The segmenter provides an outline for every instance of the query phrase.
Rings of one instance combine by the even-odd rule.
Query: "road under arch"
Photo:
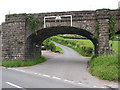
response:
[[[75,34],[83,36],[92,41],[94,45],[95,51],[95,55],[98,55],[98,40],[92,37],[94,35],[92,34],[86,30],[85,30],[78,28],[66,26],[57,26],[58,27],[43,28],[45,29],[38,30],[36,34],[32,34],[27,38],[25,46],[25,59],[29,59],[39,57],[41,54],[41,46],[43,41],[48,38],[52,36],[55,36],[59,34]]]

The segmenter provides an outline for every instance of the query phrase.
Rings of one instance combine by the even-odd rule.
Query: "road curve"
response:
[[[45,62],[37,65],[28,67],[23,67],[13,68],[11,69],[16,70],[16,68],[18,72],[22,70],[23,70],[25,74],[25,72],[30,72],[34,73],[41,74],[46,77],[49,76],[49,78],[55,79],[56,80],[55,81],[50,81],[51,79],[45,81],[43,82],[47,82],[47,81],[52,83],[56,82],[57,79],[58,80],[57,82],[61,81],[66,82],[72,82],[70,83],[74,86],[71,87],[70,85],[65,86],[67,85],[64,82],[60,87],[59,85],[56,87],[61,88],[65,88],[63,87],[72,88],[74,87],[79,88],[83,87],[86,88],[104,88],[105,86],[105,84],[114,86],[118,85],[117,83],[107,82],[109,81],[99,80],[100,79],[93,77],[95,76],[90,75],[87,69],[87,63],[90,59],[90,57],[84,57],[82,56],[72,49],[68,47],[61,45],[57,43],[55,43],[55,44],[63,49],[64,53],[64,54],[59,55],[49,51],[42,51],[43,56],[46,56],[48,59],[49,60]],[[52,84],[48,83],[50,84],[43,85],[43,87],[48,87]],[[53,88],[55,84],[53,84],[52,86]],[[29,81],[29,78],[28,80],[26,83]],[[9,77],[11,77],[10,74]],[[31,77],[30,77],[31,79],[33,78]],[[7,73],[6,71],[5,74]],[[5,76],[7,77],[6,74]],[[41,88],[40,85],[39,87]],[[29,77],[29,75],[27,76]],[[15,83],[17,83],[16,81]],[[4,72],[3,73],[4,75]],[[6,82],[6,79],[5,80]]]

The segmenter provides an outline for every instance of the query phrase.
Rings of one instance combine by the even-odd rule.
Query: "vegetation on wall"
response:
[[[31,31],[35,33],[38,29],[39,24],[39,20],[37,18],[33,18],[31,15],[27,14],[25,15],[26,17],[26,24],[30,29]]]
[[[96,24],[96,28],[95,33],[96,38],[99,38],[99,22],[97,20]]]
[[[110,14],[109,27],[109,34],[110,40],[113,40],[115,37],[115,16],[112,14]]]
[[[99,37],[99,23],[100,22],[96,21],[95,31],[95,35],[90,36],[93,38],[94,38],[98,39]]]
[[[16,17],[20,14],[18,14],[14,13],[13,16]]]
[[[26,24],[30,29],[33,33],[36,33],[40,24],[41,27],[42,25],[44,23],[37,18],[33,17],[29,14],[25,14],[26,20]]]
[[[18,41],[16,37],[14,37],[14,41],[18,43],[18,44],[22,44],[24,42],[20,40],[19,39]]]

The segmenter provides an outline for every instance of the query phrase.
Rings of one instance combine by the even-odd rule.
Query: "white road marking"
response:
[[[20,71],[25,72],[24,70],[20,70]]]
[[[51,76],[44,74],[41,76],[49,77]]]
[[[3,67],[1,68],[5,68],[7,67]]]
[[[17,70],[19,69],[14,69]]]
[[[58,80],[63,80],[61,78],[53,76],[53,77],[49,75],[46,74],[36,73],[28,71],[21,70],[13,68],[6,68],[9,69],[14,69],[15,70],[24,72],[29,73],[36,74],[46,77],[51,77]],[[75,83],[75,81],[71,81],[71,80],[64,79],[63,81],[73,83]],[[5,82],[8,84],[15,85],[9,82]],[[83,84],[79,82],[79,83],[76,84]],[[92,87],[96,87],[98,86],[94,86]],[[104,88],[106,87],[102,87],[100,88]],[[4,68],[6,67],[1,67]],[[106,85],[105,83],[104,85]],[[16,84],[15,86],[17,86]],[[21,86],[20,88],[22,88]],[[112,85],[111,84],[111,86],[112,86]],[[19,86],[18,85],[18,87],[19,87]]]
[[[13,69],[11,68],[6,68],[9,69]]]
[[[98,86],[94,86],[92,87],[96,87]]]
[[[69,80],[66,79],[63,81],[67,82],[71,82]]]
[[[104,88],[106,87],[102,87],[100,88]]]
[[[5,82],[8,84],[17,88],[23,88],[19,86],[9,82]]]
[[[51,77],[58,80],[61,80],[61,78],[57,77],[53,77],[55,76]]]
[[[83,84],[79,82],[78,84]]]
[[[33,74],[37,74],[39,73],[35,73]]]
[[[74,83],[74,81],[72,81],[65,79],[64,81],[72,83]]]

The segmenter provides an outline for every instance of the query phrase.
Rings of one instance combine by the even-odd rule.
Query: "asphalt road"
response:
[[[29,73],[22,72],[6,69],[1,70],[3,71],[3,74],[2,79],[3,77],[2,84],[2,88],[81,88],[81,86],[65,82],[50,78],[47,78],[40,75]]]
[[[104,81],[94,77],[89,74],[87,68],[87,63],[90,59],[88,56],[87,58],[82,56],[72,49],[62,45],[55,43],[57,45],[63,49],[64,53],[63,55],[59,54],[51,53],[53,52],[42,51],[44,57],[45,55],[48,59],[49,60],[45,62],[34,66],[26,67],[8,68],[3,68],[2,73],[2,87],[5,88],[42,88],[105,88],[105,84],[108,84],[114,86],[111,82]],[[117,84],[118,83],[115,83],[115,87]]]

